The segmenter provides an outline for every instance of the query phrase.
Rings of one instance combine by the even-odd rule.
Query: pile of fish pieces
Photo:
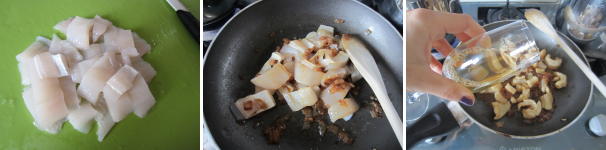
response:
[[[24,102],[35,120],[34,124],[39,129],[54,134],[59,132],[63,123],[68,120],[76,130],[87,134],[96,120],[98,124],[98,140],[102,141],[105,136],[116,122],[120,121],[133,112],[141,118],[145,117],[148,111],[155,103],[155,99],[151,93],[148,84],[157,73],[149,63],[140,58],[145,54],[150,52],[151,46],[134,32],[113,26],[111,22],[98,16],[93,19],[89,19],[76,16],[60,22],[54,28],[66,34],[66,40],[61,39],[54,34],[52,40],[40,36],[27,48],[21,53],[16,56],[22,80],[22,84],[26,86],[23,93]]]

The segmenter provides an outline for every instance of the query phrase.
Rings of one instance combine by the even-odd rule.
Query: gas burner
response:
[[[488,11],[488,15],[486,18],[486,23],[490,23],[499,21],[508,20],[514,20],[525,19],[525,18],[522,12],[519,10],[518,9],[509,7],[510,8],[502,7],[504,8],[496,9],[489,9]]]
[[[500,13],[498,17],[499,20],[515,20],[519,19],[519,15],[517,10],[513,8],[506,7],[502,9],[501,9]]]

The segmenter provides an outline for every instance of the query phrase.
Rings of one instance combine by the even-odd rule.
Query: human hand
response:
[[[475,98],[472,92],[464,86],[452,80],[442,76],[442,64],[432,57],[431,52],[432,47],[446,57],[453,49],[444,36],[447,33],[452,33],[462,42],[468,41],[472,38],[487,32],[467,14],[458,14],[421,9],[406,11],[406,90],[410,92],[418,92],[431,94],[448,100],[460,102],[466,105],[471,106],[475,102]]]

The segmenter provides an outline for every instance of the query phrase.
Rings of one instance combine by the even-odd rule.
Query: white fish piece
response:
[[[98,41],[96,40],[98,40],[100,36],[102,36],[105,31],[107,30],[108,26],[111,26],[112,24],[111,22],[107,20],[100,17],[101,16],[96,15],[94,18],[94,21],[92,31],[92,35],[93,43]]]
[[[287,102],[291,108],[297,108],[292,111],[297,111],[303,108],[304,107],[313,105],[317,102],[318,98],[316,95],[316,93],[312,87],[305,87],[293,92],[287,94],[290,95],[290,96]]]
[[[334,85],[335,84],[332,84],[327,88],[322,91],[320,95],[320,98],[324,101],[324,105],[328,108],[337,103],[346,96],[347,92],[352,88],[348,85],[350,84],[345,83],[346,85],[347,86],[343,89],[338,90],[334,90],[333,89],[334,93],[331,93],[331,89],[335,88]]]
[[[289,73],[294,73],[295,67],[295,63],[297,62],[293,61],[291,61],[283,63],[283,65]]]
[[[338,101],[338,103],[333,105],[329,108],[327,112],[328,112],[330,118],[333,123],[339,119],[352,115],[359,109],[359,105],[356,103],[354,99],[350,98],[345,98],[347,99],[342,99]]]
[[[151,49],[151,45],[147,43],[144,39],[140,38],[135,32],[132,32],[132,35],[134,40],[135,48],[138,50],[136,51],[140,54],[139,55],[135,57],[137,57],[139,58],[146,54],[150,53]]]
[[[250,80],[256,86],[266,89],[274,90],[279,88],[285,83],[289,80],[292,75],[288,72],[284,66],[280,64],[276,64],[270,69],[266,72]]]
[[[130,57],[134,57],[139,55],[136,48],[135,47],[133,37],[131,31],[132,30],[127,30],[116,28],[115,30],[111,29],[107,31],[104,35],[104,40],[106,48],[109,48],[106,50],[115,50],[119,51],[122,55],[125,55]]]
[[[121,68],[108,80],[106,84],[112,89],[120,95],[122,95],[131,88],[132,88],[134,79],[139,73],[139,72],[135,70],[135,69],[128,65],[125,65],[125,66]]]
[[[57,78],[49,78],[43,79],[39,76],[33,59],[30,59],[28,63],[28,69],[30,74],[30,78],[32,82],[31,86],[33,94],[33,102],[36,116],[34,117],[36,120],[36,126],[40,129],[48,132],[54,134],[58,133],[62,124],[69,113],[64,100],[63,92],[61,89],[59,82]]]
[[[107,82],[120,66],[118,62],[115,59],[115,55],[112,50],[104,54],[84,75],[82,81],[77,89],[78,95],[84,98],[95,105],[99,95],[99,94]]]
[[[127,92],[130,97],[130,98],[132,105],[135,114],[141,118],[145,117],[150,109],[156,102],[148,86],[143,77],[140,74],[135,77],[133,84],[133,87],[128,91]]]
[[[296,49],[287,44],[281,48],[280,53],[284,58],[284,62],[299,61],[304,60],[302,59],[307,59],[307,54],[299,51],[299,50]]]
[[[498,120],[502,118],[509,110],[511,106],[511,103],[509,102],[499,103],[501,102],[492,102],[492,107],[493,105],[495,115],[494,120]]]
[[[297,50],[301,53],[306,53],[306,50],[310,48],[308,47],[300,40],[293,40],[291,41],[290,41],[288,45],[293,48]]]
[[[36,41],[38,41],[46,45],[46,46],[50,46],[51,42],[51,40],[47,38],[42,36],[38,36],[36,39]]]
[[[70,111],[68,118],[69,121],[75,129],[83,133],[88,133],[92,127],[94,123],[94,118],[102,117],[102,113],[96,110],[92,107],[91,103],[86,102],[81,105],[80,105],[78,109]]]
[[[27,67],[27,62],[29,61],[23,61],[25,62],[20,62],[18,65],[19,72],[20,72],[22,81],[21,84],[24,85],[30,85],[31,83],[31,81],[29,77],[29,73]]]
[[[258,93],[247,96],[236,101],[235,104],[246,119],[247,119],[264,111],[274,107],[275,106],[275,102],[272,95],[271,96],[267,90]],[[250,109],[246,109],[245,104],[250,104]]]
[[[134,65],[144,61],[142,58],[138,57],[131,57],[129,58],[131,62],[131,64],[133,64]]]
[[[66,33],[67,32],[67,28],[72,21],[73,21],[74,17],[70,17],[70,18],[61,21],[53,27],[53,28],[58,30],[62,32],[62,33]]]
[[[73,82],[77,83],[81,83],[82,77],[81,71],[80,70],[78,66],[78,63],[74,64],[74,65],[70,67],[71,71],[71,72],[70,76]]]
[[[94,21],[93,19],[81,18],[83,17],[76,16],[68,26],[67,29],[65,33],[67,37],[66,40],[72,43],[75,48],[82,50],[89,49],[89,42],[91,35],[90,35]]]
[[[105,100],[101,97],[100,97],[98,102],[96,105],[101,109],[103,109],[103,115],[100,117],[95,118],[95,119],[97,122],[98,128],[97,133],[98,137],[98,141],[102,142],[104,138],[110,130],[115,124],[115,123],[107,108],[107,105]],[[95,108],[95,105],[93,105],[93,108]]]
[[[43,53],[35,56],[33,60],[34,60],[35,65],[36,69],[36,73],[40,76],[38,77],[44,79],[59,77],[61,74],[55,63],[51,54],[47,52]]]
[[[333,62],[326,65],[324,69],[325,71],[329,70],[336,69],[344,67],[347,63],[349,59],[348,54],[343,51],[339,51],[339,53],[335,56],[332,58]]]
[[[127,65],[132,66],[131,60],[130,57],[129,57],[125,55],[120,54],[116,55],[116,58],[119,62],[121,66],[125,66]]]
[[[61,89],[63,91],[64,99],[66,105],[69,111],[70,110],[74,110],[78,109],[81,100],[77,95],[76,87],[76,83],[72,81],[72,79],[71,78],[66,76],[67,77],[62,77],[58,78]]]
[[[330,70],[323,75],[321,79],[321,85],[324,86],[329,86],[335,79],[339,78],[343,79],[347,73],[347,69],[343,68],[338,69]]]
[[[132,106],[130,98],[128,94],[120,94],[114,91],[109,85],[105,85],[103,89],[103,95],[109,112],[114,122],[118,122],[125,118],[128,114],[132,113],[134,110]]]
[[[333,27],[324,25],[320,25],[317,31],[319,37],[320,36],[329,36],[334,37],[334,29]]]
[[[73,44],[65,40],[61,40],[58,36],[54,35],[49,48],[49,52],[52,54],[64,54],[67,58],[70,65],[78,62],[83,60],[83,56],[78,52],[77,48],[72,45]]]
[[[272,68],[273,65],[281,63],[284,58],[281,54],[277,52],[273,52],[270,58],[266,62],[261,69],[257,74],[262,74],[271,68]]]
[[[131,61],[131,62],[133,65],[132,67],[139,72],[144,79],[145,79],[146,83],[149,83],[157,73],[152,66],[148,62],[142,61],[141,61],[137,63],[136,64]],[[132,56],[131,58],[133,58]]]
[[[101,49],[101,44],[91,44],[90,47],[90,49],[85,50],[81,51],[82,53],[83,59],[86,60],[90,59],[101,54],[102,54]]]
[[[42,53],[47,52],[49,51],[49,47],[43,43],[38,41],[34,41],[32,44],[21,53],[16,56],[17,61],[19,62],[23,62],[34,57],[35,56]]]
[[[317,98],[318,96],[318,99],[321,93],[321,90],[319,86],[313,86],[310,88],[312,88]]]
[[[317,65],[314,64],[306,60],[301,60],[303,61],[295,63],[294,79],[298,82],[302,83],[309,86],[320,85],[321,79],[323,75],[324,77],[325,72],[322,72],[321,66]]]
[[[35,121],[36,112],[34,108],[33,93],[33,88],[30,86],[23,88],[24,92],[23,91],[22,96],[24,100],[24,102],[27,108],[34,119]]]
[[[56,55],[52,55],[53,60],[55,64],[56,65],[59,72],[60,73],[58,77],[61,77],[68,76],[71,70],[68,65],[67,59],[64,55],[60,54],[54,54]]]
[[[105,55],[97,55],[97,56],[90,59],[79,62],[78,65],[77,65],[80,71],[81,75],[85,75],[88,70],[102,57]]]

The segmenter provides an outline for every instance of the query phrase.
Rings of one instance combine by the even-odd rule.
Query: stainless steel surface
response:
[[[495,134],[482,128],[476,124],[473,124],[466,129],[462,129],[457,135],[449,135],[444,142],[433,144],[423,143],[412,149],[420,150],[429,149],[435,150],[448,149],[481,150],[523,150],[534,150],[567,149],[583,150],[606,149],[606,138],[597,138],[590,135],[587,131],[585,123],[591,118],[599,114],[606,114],[606,97],[596,90],[593,94],[591,102],[587,110],[579,119],[579,121],[560,133],[548,137],[537,139],[514,139]],[[430,96],[430,108],[445,100],[444,100],[435,96]],[[606,77],[602,76],[600,80],[606,83]]]
[[[230,12],[236,5],[237,0],[203,0],[203,7],[204,5],[203,14],[203,24],[205,25],[209,23],[211,23],[220,17]]]

